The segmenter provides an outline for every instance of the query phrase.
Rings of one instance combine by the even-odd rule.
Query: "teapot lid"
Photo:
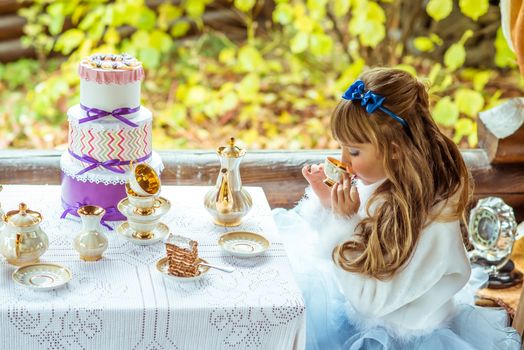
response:
[[[13,210],[6,213],[3,218],[3,221],[16,227],[29,227],[38,224],[42,221],[42,217],[40,213],[33,211],[28,209],[26,203],[19,203],[19,210]]]
[[[228,146],[222,146],[217,149],[217,152],[219,156],[221,156],[229,158],[237,158],[243,156],[245,153],[245,149],[241,148],[236,145],[235,144],[235,138],[231,137],[228,143]]]

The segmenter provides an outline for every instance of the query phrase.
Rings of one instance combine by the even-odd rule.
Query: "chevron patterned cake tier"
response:
[[[137,117],[132,120],[136,127],[131,127],[126,124],[114,119],[101,120],[95,123],[80,123],[79,120],[83,117],[79,105],[73,107],[68,111],[69,127],[69,150],[76,161],[88,167],[91,163],[81,160],[84,156],[88,156],[101,162],[105,162],[111,160],[127,161],[141,159],[151,154],[152,148],[152,139],[151,135],[152,121],[151,113],[147,108],[142,107]],[[128,165],[117,166],[118,169],[129,170]]]

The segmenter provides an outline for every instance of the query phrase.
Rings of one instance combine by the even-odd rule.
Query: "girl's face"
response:
[[[368,185],[386,178],[385,170],[384,170],[381,157],[377,149],[370,143],[352,143],[348,144],[341,144],[342,148],[342,161],[350,165],[352,169],[352,173],[356,175],[364,184]]]

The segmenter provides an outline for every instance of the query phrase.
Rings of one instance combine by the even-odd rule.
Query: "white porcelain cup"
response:
[[[158,208],[161,204],[162,203],[158,200],[158,196],[140,196],[128,195],[128,199],[130,204],[136,208],[140,210],[144,210]]]
[[[331,187],[336,183],[340,181],[344,173],[348,174],[351,178],[350,170],[348,165],[332,157],[327,157],[324,163],[324,171],[326,178],[324,181],[325,184]]]

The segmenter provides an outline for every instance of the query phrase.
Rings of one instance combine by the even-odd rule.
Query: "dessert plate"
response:
[[[223,250],[237,257],[252,257],[260,255],[267,250],[270,244],[266,238],[256,233],[244,231],[231,231],[220,236],[218,243]]]
[[[71,278],[72,274],[69,269],[57,264],[45,263],[36,263],[34,264],[24,265],[15,270],[12,275],[13,280],[17,283],[26,287],[36,290],[43,291],[55,289],[64,286]]]
[[[150,231],[150,238],[141,238],[136,235],[136,231],[131,227],[127,221],[119,225],[117,229],[117,233],[126,240],[130,241],[135,244],[140,245],[151,245],[156,243],[162,240],[169,235],[169,227],[161,222],[157,224],[154,230]]]
[[[196,281],[200,279],[207,274],[209,268],[208,266],[200,265],[199,268],[200,274],[196,276],[190,277],[181,277],[168,274],[168,261],[166,256],[157,262],[156,265],[157,270],[161,273],[167,278],[174,281],[181,282],[185,282]],[[199,262],[206,263],[208,262],[203,259],[199,258]]]

